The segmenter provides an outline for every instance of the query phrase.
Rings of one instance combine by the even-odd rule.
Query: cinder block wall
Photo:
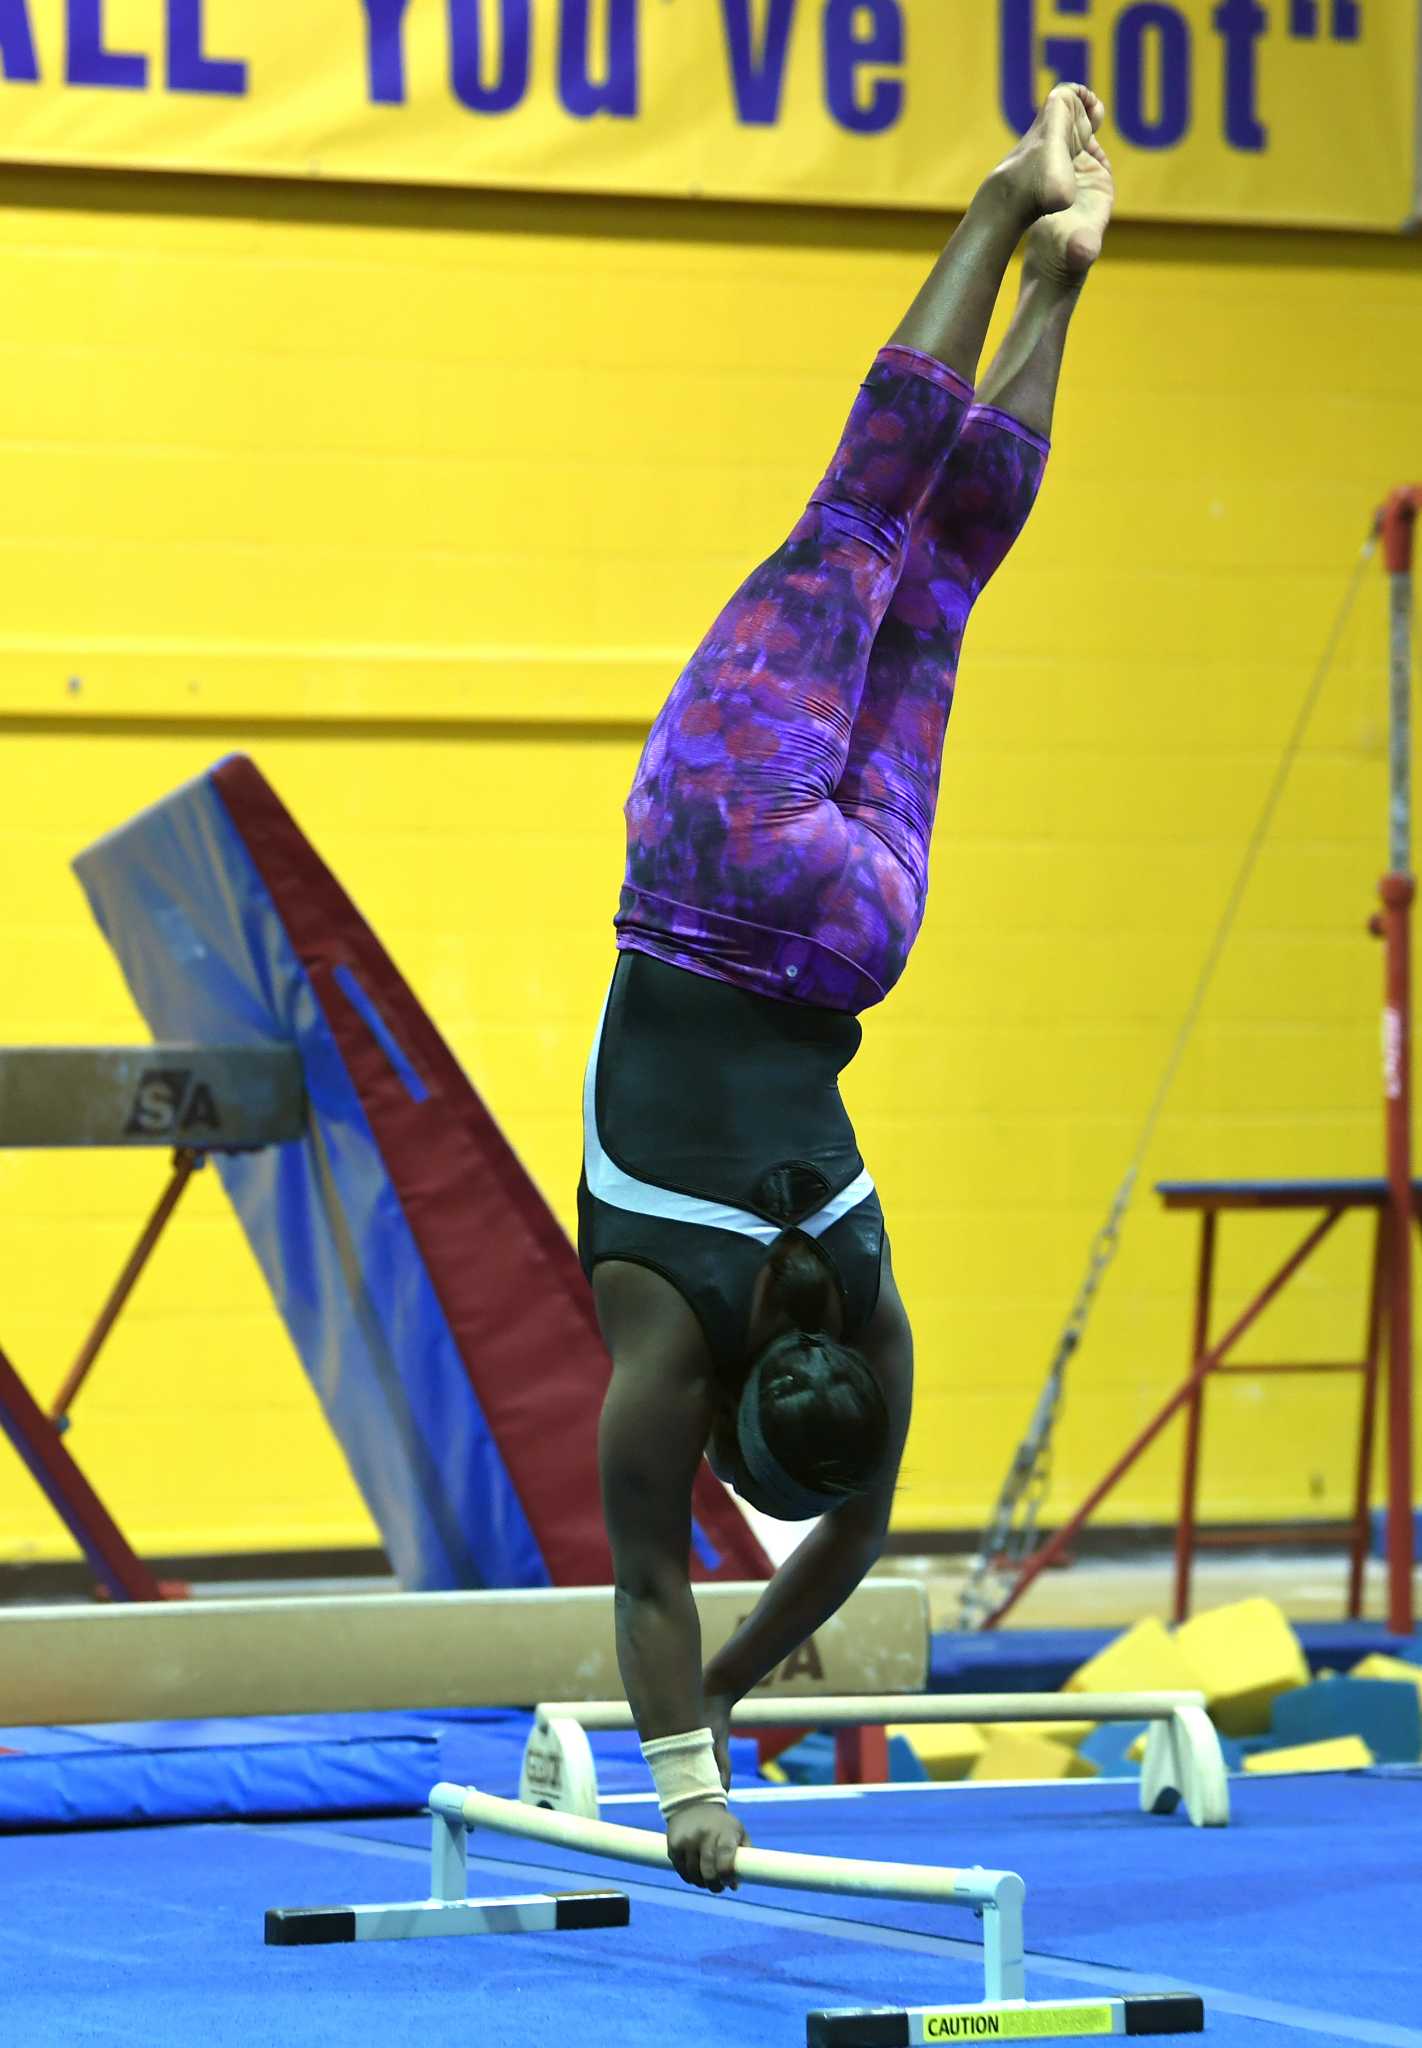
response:
[[[659,697],[731,587],[785,532],[821,471],[859,376],[927,269],[944,223],[815,212],[8,173],[0,224],[0,906],[0,1041],[99,1043],[143,1034],[66,864],[78,848],[234,748],[252,753],[380,932],[571,1229],[582,1061],[611,960],[623,796]],[[1414,248],[1380,239],[1119,227],[1081,313],[1043,502],[971,628],[949,748],[929,921],[902,990],[875,1014],[847,1090],[886,1208],[919,1346],[919,1395],[897,1519],[903,1530],[978,1524],[1026,1420],[1098,1221],[1126,1164],[1257,812],[1382,493],[1422,468]],[[1145,1175],[1368,1173],[1380,1158],[1376,950],[1363,934],[1385,848],[1384,597],[1372,566]],[[139,1547],[154,1551],[365,1543],[374,1534],[219,1190],[201,1180],[79,1406],[71,1443]],[[0,1155],[0,1338],[38,1393],[54,1387],[163,1177],[162,1155]],[[1053,1501],[1065,1509],[1139,1425],[1185,1363],[1194,1231],[1143,1194],[1072,1382]],[[1203,1479],[1207,1514],[1262,1518],[1338,1513],[1349,1493],[1352,1385],[1234,1382],[1212,1402]],[[1255,1353],[1347,1354],[1361,1335],[1364,1234],[1355,1223],[1278,1309]],[[67,1538],[0,1443],[0,1558],[67,1556]],[[1227,1300],[1285,1243],[1271,1219],[1238,1218],[1223,1238]],[[1116,1518],[1169,1516],[1177,1462],[1167,1443],[1112,1501]]]

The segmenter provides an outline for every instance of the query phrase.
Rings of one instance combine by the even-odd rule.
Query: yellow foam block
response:
[[[1350,1670],[1349,1676],[1354,1678],[1390,1680],[1412,1683],[1422,1695],[1422,1667],[1381,1653],[1371,1653]]]
[[[1137,1623],[1082,1666],[1066,1682],[1063,1690],[1067,1693],[1202,1690],[1201,1682],[1188,1656],[1159,1620],[1149,1617]]]
[[[990,1729],[983,1750],[968,1773],[973,1780],[1018,1781],[1044,1779],[1091,1778],[1098,1775],[1097,1767],[1064,1744],[1000,1726]]]
[[[1075,1749],[1100,1723],[1093,1721],[1062,1720],[1057,1721],[1006,1722],[995,1724],[1013,1732],[1062,1744]]]
[[[1042,1743],[1061,1743],[1070,1749],[1075,1749],[1101,1724],[1096,1720],[999,1720],[991,1724],[1013,1735],[1030,1735]]]
[[[1196,1673],[1214,1721],[1222,1733],[1240,1737],[1268,1731],[1272,1701],[1282,1693],[1309,1683],[1310,1673],[1302,1647],[1281,1609],[1272,1600],[1256,1596],[1203,1613],[1182,1624],[1175,1632],[1175,1644]]]
[[[1143,1762],[1146,1752],[1149,1730],[1142,1732],[1132,1743],[1126,1751],[1127,1760],[1135,1762]]]
[[[986,1747],[983,1731],[971,1724],[915,1725],[889,1726],[886,1731],[889,1738],[899,1734],[905,1738],[923,1763],[931,1779],[952,1782],[966,1778]]]
[[[790,1782],[788,1774],[780,1764],[772,1759],[763,1763],[759,1767],[760,1776],[764,1779],[775,1784],[784,1785]]]
[[[1348,1735],[1312,1743],[1252,1754],[1244,1757],[1244,1770],[1256,1774],[1340,1771],[1366,1767],[1374,1763],[1374,1756],[1367,1743],[1360,1736]]]

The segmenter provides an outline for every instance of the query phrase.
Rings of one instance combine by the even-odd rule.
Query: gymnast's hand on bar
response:
[[[736,1890],[740,1883],[735,1871],[735,1854],[750,1841],[742,1824],[729,1810],[716,1802],[704,1801],[671,1814],[667,1827],[668,1854],[674,1868],[687,1883],[718,1893],[728,1886]]]

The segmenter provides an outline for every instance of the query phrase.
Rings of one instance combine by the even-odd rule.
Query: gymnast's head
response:
[[[752,1506],[783,1520],[805,1520],[824,1514],[868,1490],[881,1470],[888,1444],[889,1414],[879,1382],[864,1356],[844,1339],[845,1303],[837,1272],[815,1240],[790,1228],[771,1245],[752,1295],[748,1328],[750,1356],[746,1378],[734,1405],[728,1400],[713,1435],[712,1468]]]

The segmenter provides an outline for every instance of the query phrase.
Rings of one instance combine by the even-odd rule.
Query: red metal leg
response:
[[[993,1627],[1007,1615],[1040,1573],[1055,1563],[1114,1487],[1186,1401],[1196,1387],[1263,1312],[1338,1222],[1344,1211],[1332,1210],[1311,1230],[1296,1251],[1226,1333],[1201,1360],[1189,1379],[1172,1395],[1072,1517],[1028,1560],[1016,1584],[984,1625]]]
[[[1352,1620],[1361,1616],[1366,1561],[1371,1545],[1371,1478],[1376,1422],[1376,1401],[1381,1347],[1382,1313],[1386,1279],[1389,1232],[1386,1212],[1380,1212],[1377,1220],[1369,1295],[1363,1388],[1349,1578],[1347,1614]]]
[[[1215,1212],[1203,1211],[1191,1356],[1192,1391],[1187,1405],[1180,1516],[1177,1526],[1174,1613],[1177,1625],[1189,1616],[1199,1459],[1206,1377],[1196,1371],[1209,1352],[1208,1338],[1217,1220]]]
[[[157,1600],[164,1597],[163,1587],[132,1550],[61,1441],[57,1429],[33,1399],[4,1353],[0,1350],[0,1422],[35,1479],[105,1585],[116,1596],[134,1600]]]
[[[1415,888],[1411,876],[1393,872],[1381,880],[1382,922],[1386,946],[1385,1052],[1386,1120],[1389,1202],[1386,1220],[1389,1231],[1388,1544],[1389,1625],[1395,1634],[1411,1635],[1414,1624],[1413,1592],[1412,1385],[1413,1362],[1411,1221],[1413,1212],[1410,1112],[1410,913]]]
[[[836,1783],[885,1783],[889,1781],[888,1746],[887,1730],[884,1726],[840,1727],[836,1732]]]
[[[67,1424],[69,1410],[157,1244],[192,1174],[206,1162],[201,1154],[185,1148],[174,1154],[172,1175],[129,1260],[114,1287],[80,1353],[54,1401],[50,1414],[62,1430]]]

